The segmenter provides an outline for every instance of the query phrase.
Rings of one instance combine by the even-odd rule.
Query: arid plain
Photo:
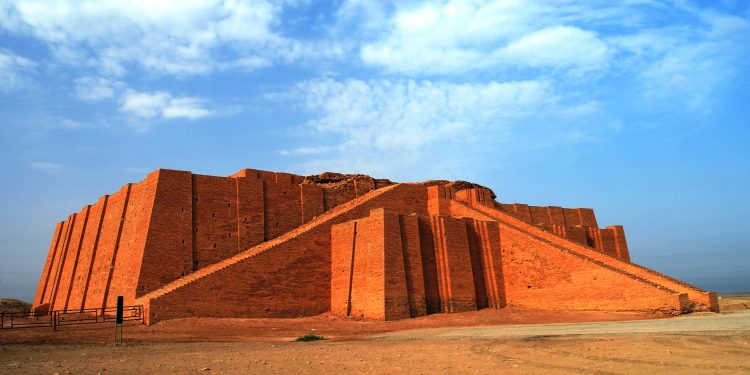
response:
[[[326,315],[296,319],[179,319],[150,326],[126,325],[124,332],[125,344],[117,347],[112,345],[112,327],[106,325],[66,327],[57,332],[37,329],[0,332],[0,372],[18,374],[54,373],[65,374],[94,373],[280,373],[483,373],[500,370],[509,373],[748,373],[750,369],[750,310],[733,310],[750,302],[750,295],[733,295],[722,298],[722,305],[730,308],[721,313],[695,313],[673,318],[650,314],[589,312],[553,313],[510,308],[453,314],[441,314],[395,322],[348,321]],[[329,339],[305,343],[292,340],[309,332]]]

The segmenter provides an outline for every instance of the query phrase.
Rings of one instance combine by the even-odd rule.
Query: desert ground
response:
[[[721,313],[696,313],[670,318],[659,315],[630,313],[566,312],[554,313],[507,308],[456,314],[441,314],[395,322],[348,321],[329,316],[292,319],[218,319],[198,318],[167,321],[148,327],[131,323],[124,327],[124,345],[112,345],[113,328],[108,324],[64,327],[57,333],[47,329],[0,330],[0,373],[19,374],[50,374],[235,373],[365,373],[380,374],[403,373],[486,373],[492,371],[511,373],[600,373],[604,374],[657,373],[699,373],[750,374],[750,310],[727,309]],[[722,299],[722,305],[750,303],[750,295],[737,295]],[[329,338],[323,341],[294,342],[294,338],[310,333]]]

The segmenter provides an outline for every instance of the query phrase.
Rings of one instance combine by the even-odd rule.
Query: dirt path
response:
[[[668,319],[613,322],[578,323],[472,327],[419,329],[386,333],[370,336],[369,339],[379,340],[388,339],[394,340],[435,339],[490,339],[512,337],[540,336],[583,335],[618,334],[629,333],[689,333],[731,331],[741,331],[750,332],[750,310],[739,310],[718,314],[710,313],[694,314]]]

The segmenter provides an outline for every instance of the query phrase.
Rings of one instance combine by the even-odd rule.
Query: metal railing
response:
[[[46,327],[50,327],[56,330],[61,326],[102,323],[107,322],[112,322],[116,320],[116,307],[105,307],[103,308],[93,308],[74,310],[54,310],[43,312],[0,313],[0,329],[33,328]],[[141,305],[123,306],[123,321],[143,321],[143,308]]]

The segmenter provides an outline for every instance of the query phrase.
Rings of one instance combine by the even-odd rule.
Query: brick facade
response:
[[[106,195],[56,225],[34,300],[34,308],[75,310],[114,305],[117,296],[124,295],[126,304],[144,304],[149,322],[189,316],[240,317],[296,317],[331,312],[340,316],[385,320],[400,319],[441,312],[456,312],[512,305],[537,309],[660,311],[676,313],[693,309],[718,310],[715,295],[630,262],[630,255],[622,226],[598,227],[593,209],[497,203],[491,190],[471,184],[442,182],[398,184],[359,175],[348,176],[329,174],[316,178],[248,169],[223,178],[162,169],[149,174],[142,182],[124,185],[116,194]]]

